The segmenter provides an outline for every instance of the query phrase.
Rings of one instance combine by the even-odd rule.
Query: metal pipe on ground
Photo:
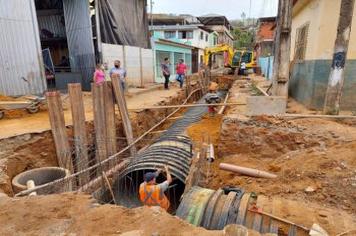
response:
[[[224,163],[220,163],[219,168],[223,170],[232,172],[244,175],[246,175],[254,177],[265,178],[277,178],[277,175],[273,174],[263,171],[251,168],[243,167],[235,165]]]

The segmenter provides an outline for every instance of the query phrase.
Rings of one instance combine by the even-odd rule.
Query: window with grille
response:
[[[295,52],[294,59],[298,61],[301,61],[305,59],[306,50],[307,46],[308,33],[309,27],[309,23],[307,23],[297,29],[296,33]]]
[[[176,36],[176,32],[174,31],[165,31],[164,34],[164,38],[167,39],[175,38]]]
[[[192,39],[193,37],[193,31],[179,31],[178,34],[178,38],[181,39]]]

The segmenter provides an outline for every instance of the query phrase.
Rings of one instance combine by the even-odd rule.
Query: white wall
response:
[[[154,62],[153,53],[151,49],[146,49],[137,47],[127,46],[108,44],[102,43],[103,64],[104,63],[108,65],[107,73],[107,77],[108,77],[110,69],[114,67],[114,60],[120,60],[122,67],[126,69],[127,73],[127,84],[130,86],[142,86],[146,85],[150,83],[154,83]]]
[[[172,40],[172,41],[180,43],[185,44],[196,47],[202,49],[206,49],[204,48],[212,46],[210,41],[209,40],[211,33],[209,33],[199,28],[194,30],[193,31],[193,39],[179,39],[178,36],[178,31],[180,31],[181,30],[174,29],[170,30],[170,29],[165,30],[168,31],[175,31],[176,33],[176,37],[171,39],[166,39],[168,40]],[[155,36],[160,38],[164,38],[164,30],[155,30]],[[200,33],[203,32],[204,36],[203,40],[200,39]],[[208,36],[208,40],[207,42],[205,38],[207,34]],[[185,29],[182,31],[191,31]]]

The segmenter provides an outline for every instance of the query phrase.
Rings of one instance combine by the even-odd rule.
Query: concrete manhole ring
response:
[[[14,193],[17,193],[27,189],[26,184],[28,180],[34,180],[36,187],[40,186],[53,181],[69,176],[70,174],[69,170],[63,168],[57,167],[43,167],[29,170],[21,173],[15,176],[12,180],[12,185]],[[37,192],[39,194],[47,194],[60,192],[67,191],[71,191],[71,186],[67,184],[63,184],[63,186],[58,187],[54,188],[54,187]]]

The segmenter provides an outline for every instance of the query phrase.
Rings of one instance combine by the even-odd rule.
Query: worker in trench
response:
[[[169,186],[172,182],[172,178],[169,169],[167,165],[165,165],[164,168],[167,178],[165,181],[159,184],[156,183],[156,179],[162,171],[163,170],[159,170],[156,172],[151,172],[145,173],[144,178],[144,182],[140,184],[139,190],[139,194],[140,200],[144,205],[152,207],[153,206],[158,206],[166,210],[166,211],[169,209],[170,203],[168,199],[165,194],[165,192],[168,188]]]
[[[206,103],[211,104],[213,104],[208,106],[208,112],[211,117],[214,117],[216,113],[216,106],[212,105],[215,103],[219,103],[221,100],[221,98],[217,95],[218,84],[214,82],[211,82],[209,86],[209,90],[205,97],[205,99]]]

